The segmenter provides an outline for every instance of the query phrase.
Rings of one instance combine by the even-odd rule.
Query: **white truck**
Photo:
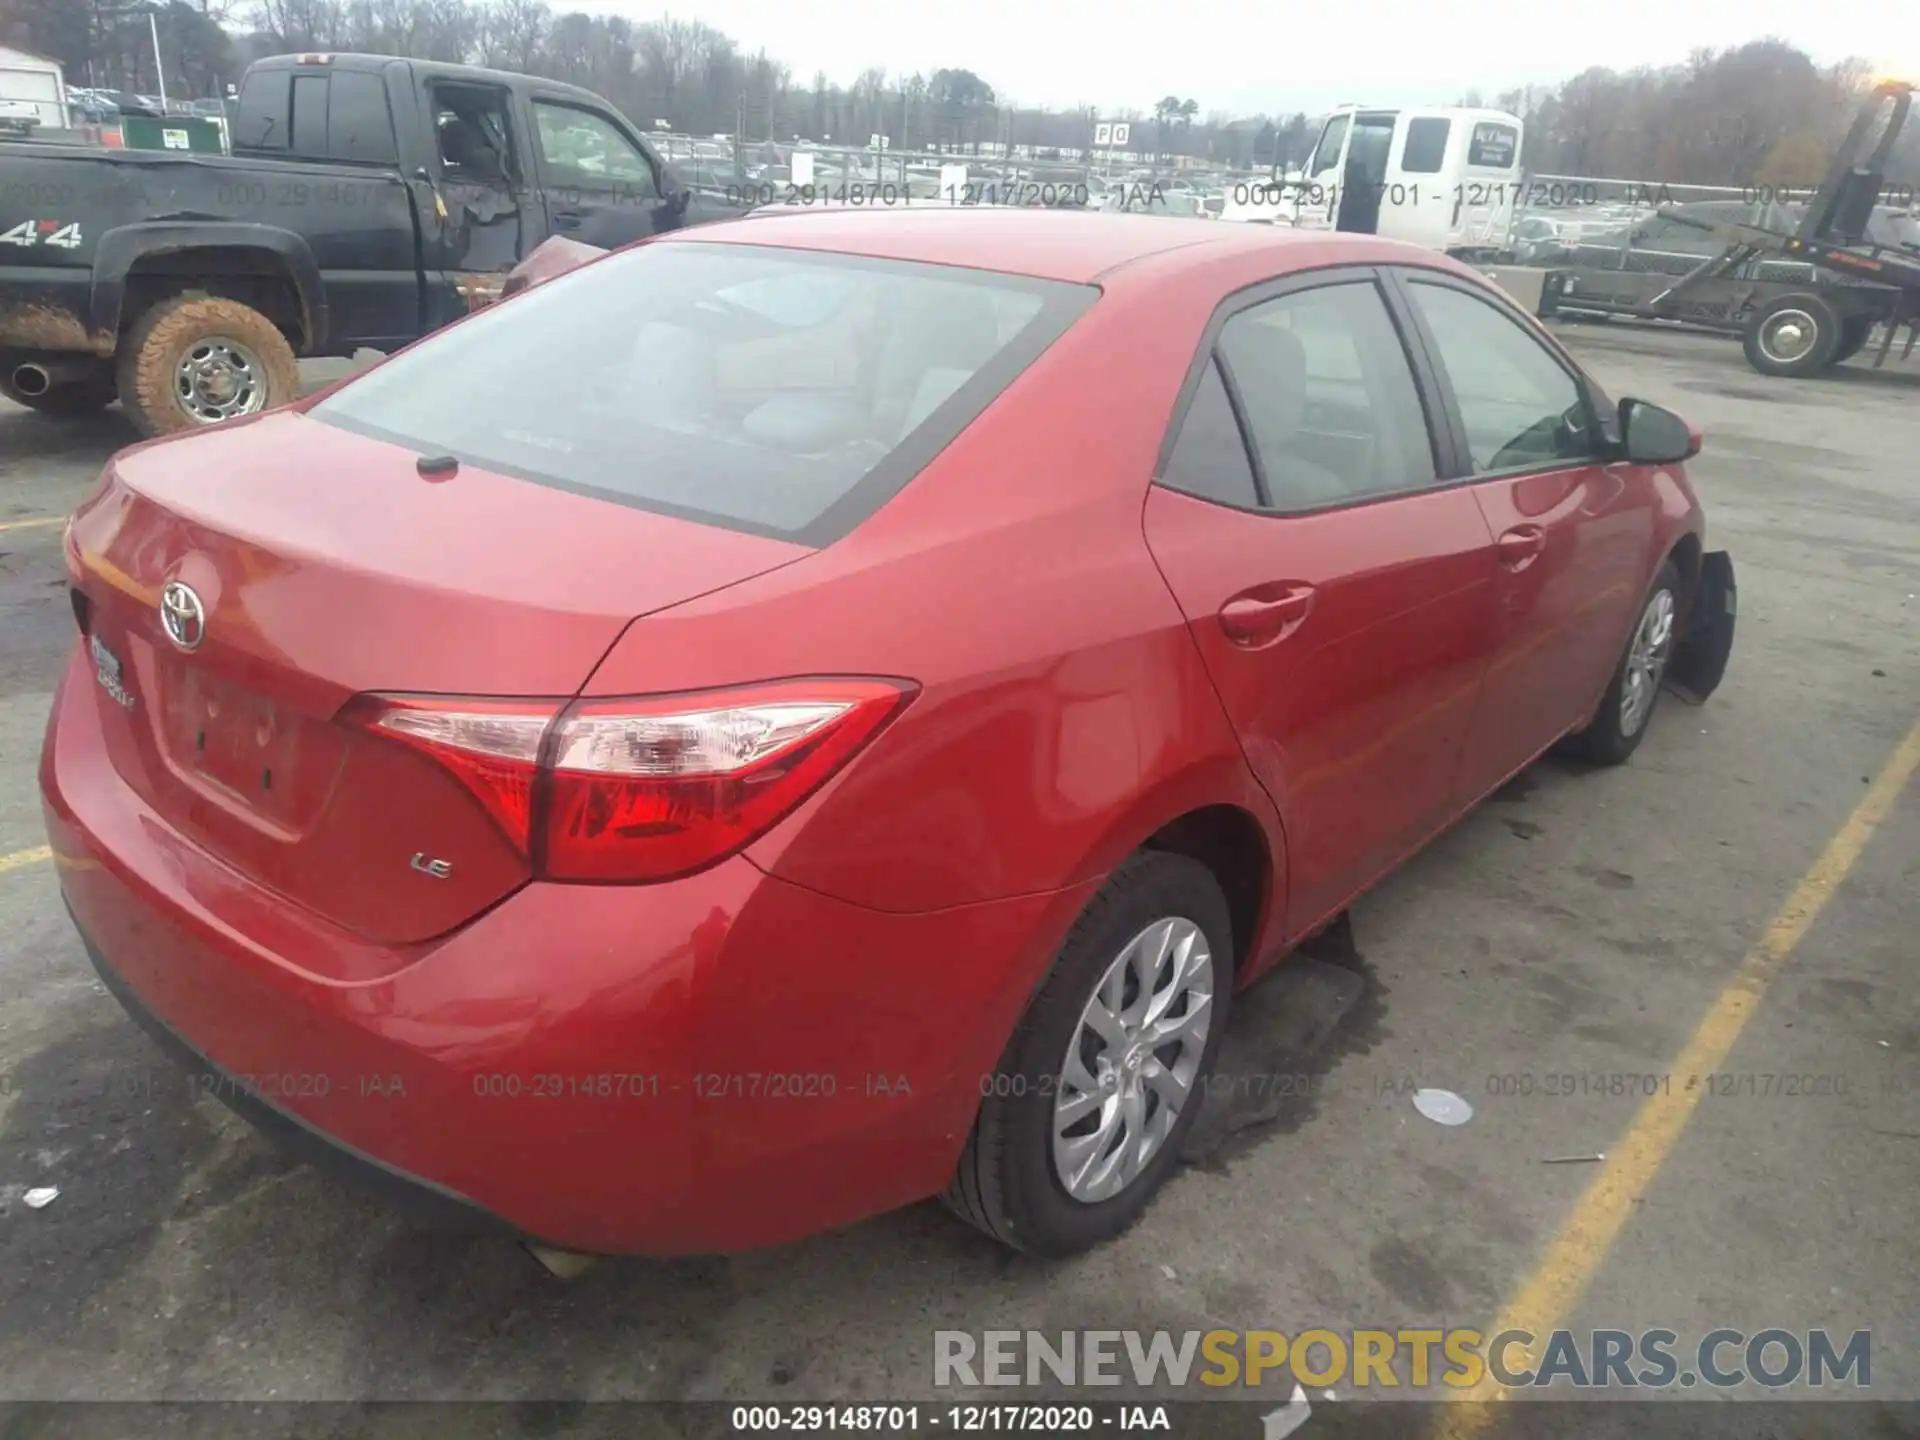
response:
[[[1377,234],[1472,259],[1492,258],[1504,249],[1525,184],[1521,163],[1525,122],[1506,111],[1463,108],[1379,107],[1348,105],[1327,116],[1307,164],[1279,179],[1238,183],[1229,191],[1221,219]]]

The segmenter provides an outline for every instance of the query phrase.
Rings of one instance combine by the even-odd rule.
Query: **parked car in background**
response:
[[[273,1132],[436,1205],[572,1251],[678,1253],[775,1244],[933,1195],[1002,1243],[1053,1256],[1123,1231],[1166,1178],[1200,1106],[1235,996],[1437,832],[1553,745],[1617,764],[1643,741],[1664,679],[1710,693],[1731,647],[1731,577],[1683,471],[1700,438],[1670,411],[1609,396],[1538,326],[1464,265],[1375,238],[1009,208],[813,209],[668,235],[550,277],[315,398],[117,456],[72,518],[65,544],[78,632],[47,731],[40,780],[63,897],[107,986],[223,1098]]]
[[[0,134],[15,136],[29,136],[41,123],[40,107],[35,103],[24,101],[0,99]]]
[[[296,358],[397,349],[498,293],[506,272],[551,233],[609,247],[736,211],[688,187],[618,111],[590,92],[541,78],[383,56],[308,55],[258,61],[242,78],[228,156],[25,144],[10,148],[0,200],[0,232],[16,239],[0,252],[0,395],[57,416],[95,412],[118,398],[135,427],[148,436],[258,412],[296,397]],[[123,113],[140,113],[140,97],[120,96]]]

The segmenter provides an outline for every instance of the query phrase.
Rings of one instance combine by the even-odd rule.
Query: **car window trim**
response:
[[[1208,358],[1218,374],[1227,398],[1231,414],[1248,462],[1257,506],[1263,512],[1273,510],[1271,490],[1264,465],[1252,428],[1250,415],[1229,359],[1216,342],[1209,352]],[[1200,380],[1195,387],[1195,395],[1203,383],[1206,368],[1203,364],[1199,372]],[[1177,447],[1178,429],[1174,435]],[[1179,429],[1184,429],[1184,418]]]
[[[1178,494],[1254,516],[1279,520],[1359,508],[1450,488],[1479,477],[1449,475],[1457,462],[1449,417],[1423,347],[1397,311],[1391,282],[1384,266],[1340,262],[1258,281],[1228,294],[1217,305],[1200,340],[1163,436],[1151,483]],[[1436,476],[1433,484],[1347,498],[1316,505],[1275,509],[1239,391],[1217,341],[1227,322],[1243,312],[1284,296],[1345,284],[1371,284],[1382,301],[1402,347],[1417,394]],[[1192,493],[1168,483],[1165,478],[1177,440],[1209,364],[1217,360],[1254,477],[1259,508],[1251,508]]]
[[[1395,265],[1383,276],[1388,289],[1393,290],[1421,341],[1454,438],[1453,465],[1459,472],[1454,483],[1476,483],[1613,463],[1620,458],[1612,449],[1612,427],[1606,425],[1594,400],[1593,383],[1583,370],[1548,337],[1536,333],[1536,321],[1499,291],[1448,271],[1413,265]],[[1585,457],[1560,457],[1546,463],[1534,463],[1491,470],[1475,470],[1463,416],[1436,341],[1412,294],[1412,285],[1427,284],[1455,291],[1486,305],[1515,322],[1515,327],[1560,369],[1574,386],[1589,432],[1607,442]]]

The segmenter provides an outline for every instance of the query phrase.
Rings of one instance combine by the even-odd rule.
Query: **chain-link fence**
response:
[[[1145,211],[1182,215],[1217,215],[1233,180],[1222,170],[1145,165],[1118,153],[1058,159],[1019,153],[977,155],[954,152],[733,140],[653,131],[649,137],[690,186],[750,205],[825,202],[882,206],[906,204],[1001,204]]]

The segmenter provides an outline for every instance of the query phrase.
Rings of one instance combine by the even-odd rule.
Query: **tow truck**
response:
[[[1884,81],[1867,95],[1827,175],[1791,231],[1740,221],[1703,219],[1666,206],[1656,212],[1662,217],[1710,234],[1725,245],[1682,276],[1577,266],[1551,269],[1541,279],[1537,312],[1543,316],[1587,313],[1672,321],[1739,335],[1751,367],[1766,375],[1796,377],[1816,375],[1860,353],[1879,328],[1875,368],[1885,365],[1900,330],[1907,331],[1900,359],[1910,357],[1920,336],[1920,228],[1875,240],[1867,232],[1876,215],[1915,209],[1913,187],[1886,187],[1885,167],[1907,119],[1916,87],[1907,81]],[[1797,261],[1812,268],[1808,279],[1759,279],[1761,261]]]

